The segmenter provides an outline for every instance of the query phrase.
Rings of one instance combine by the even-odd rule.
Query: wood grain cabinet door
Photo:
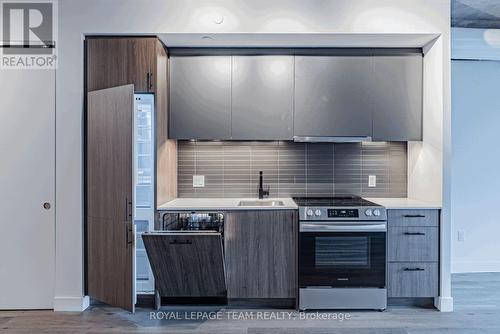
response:
[[[155,276],[156,286],[162,297],[226,297],[226,291],[221,233],[205,233],[197,232],[171,233],[166,232],[162,233],[145,233],[141,235]]]
[[[296,239],[297,233],[296,212],[292,210],[256,210],[252,211],[236,211],[227,213],[225,217],[225,246],[226,280],[229,299],[258,298],[295,298],[296,291]]]
[[[156,80],[155,76],[156,68],[156,47],[157,39],[154,37],[132,37],[128,38],[118,37],[94,37],[86,39],[87,75],[87,91],[90,91],[129,84],[134,84],[136,92],[154,92],[156,88]]]
[[[388,264],[388,297],[404,297],[408,298],[429,297],[436,297],[439,293],[439,266],[438,262],[392,262]]]
[[[158,206],[173,199],[177,198],[177,142],[168,138],[168,57],[167,50],[158,39],[156,42],[156,67],[153,73],[153,77],[155,93],[156,111],[156,131],[157,167],[156,180],[157,188],[156,199]]]
[[[86,193],[87,211],[87,272],[88,292],[90,296],[108,304],[133,311],[134,290],[133,267],[134,252],[132,224],[132,153],[134,90],[133,84],[88,92],[87,127]]]

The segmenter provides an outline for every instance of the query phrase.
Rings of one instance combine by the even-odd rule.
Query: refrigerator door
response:
[[[135,94],[134,99],[135,103],[134,114],[134,150],[133,154],[134,158],[134,223],[136,231],[135,237],[136,247],[135,275],[136,279],[136,293],[154,293],[154,283],[153,276],[141,236],[143,232],[147,232],[154,229],[155,206],[154,194],[155,178],[155,153],[154,94]]]

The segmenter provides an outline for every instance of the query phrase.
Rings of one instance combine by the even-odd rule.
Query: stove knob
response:
[[[313,216],[313,210],[312,209],[308,209],[306,213],[308,217],[309,216]]]
[[[381,213],[379,209],[375,209],[373,212],[373,215],[376,216],[380,216]]]
[[[365,215],[368,216],[372,216],[372,210],[371,209],[367,209],[365,212]]]
[[[321,216],[321,210],[317,209],[315,212],[316,217],[317,216]]]

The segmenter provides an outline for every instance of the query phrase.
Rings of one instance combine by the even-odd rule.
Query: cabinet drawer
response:
[[[435,209],[401,210],[388,210],[388,222],[389,226],[431,226],[435,227],[439,226],[439,210]]]
[[[388,261],[438,261],[439,257],[439,232],[437,227],[405,227],[399,226],[395,227],[391,226],[388,230]]]
[[[416,262],[412,263],[388,263],[388,297],[434,297],[438,295],[438,286],[439,278],[438,263],[423,263]]]

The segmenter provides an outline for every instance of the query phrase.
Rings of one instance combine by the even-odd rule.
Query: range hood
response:
[[[373,137],[367,136],[294,136],[293,138],[294,142],[302,142],[313,143],[317,142],[340,143],[348,143],[367,142],[371,142]]]

